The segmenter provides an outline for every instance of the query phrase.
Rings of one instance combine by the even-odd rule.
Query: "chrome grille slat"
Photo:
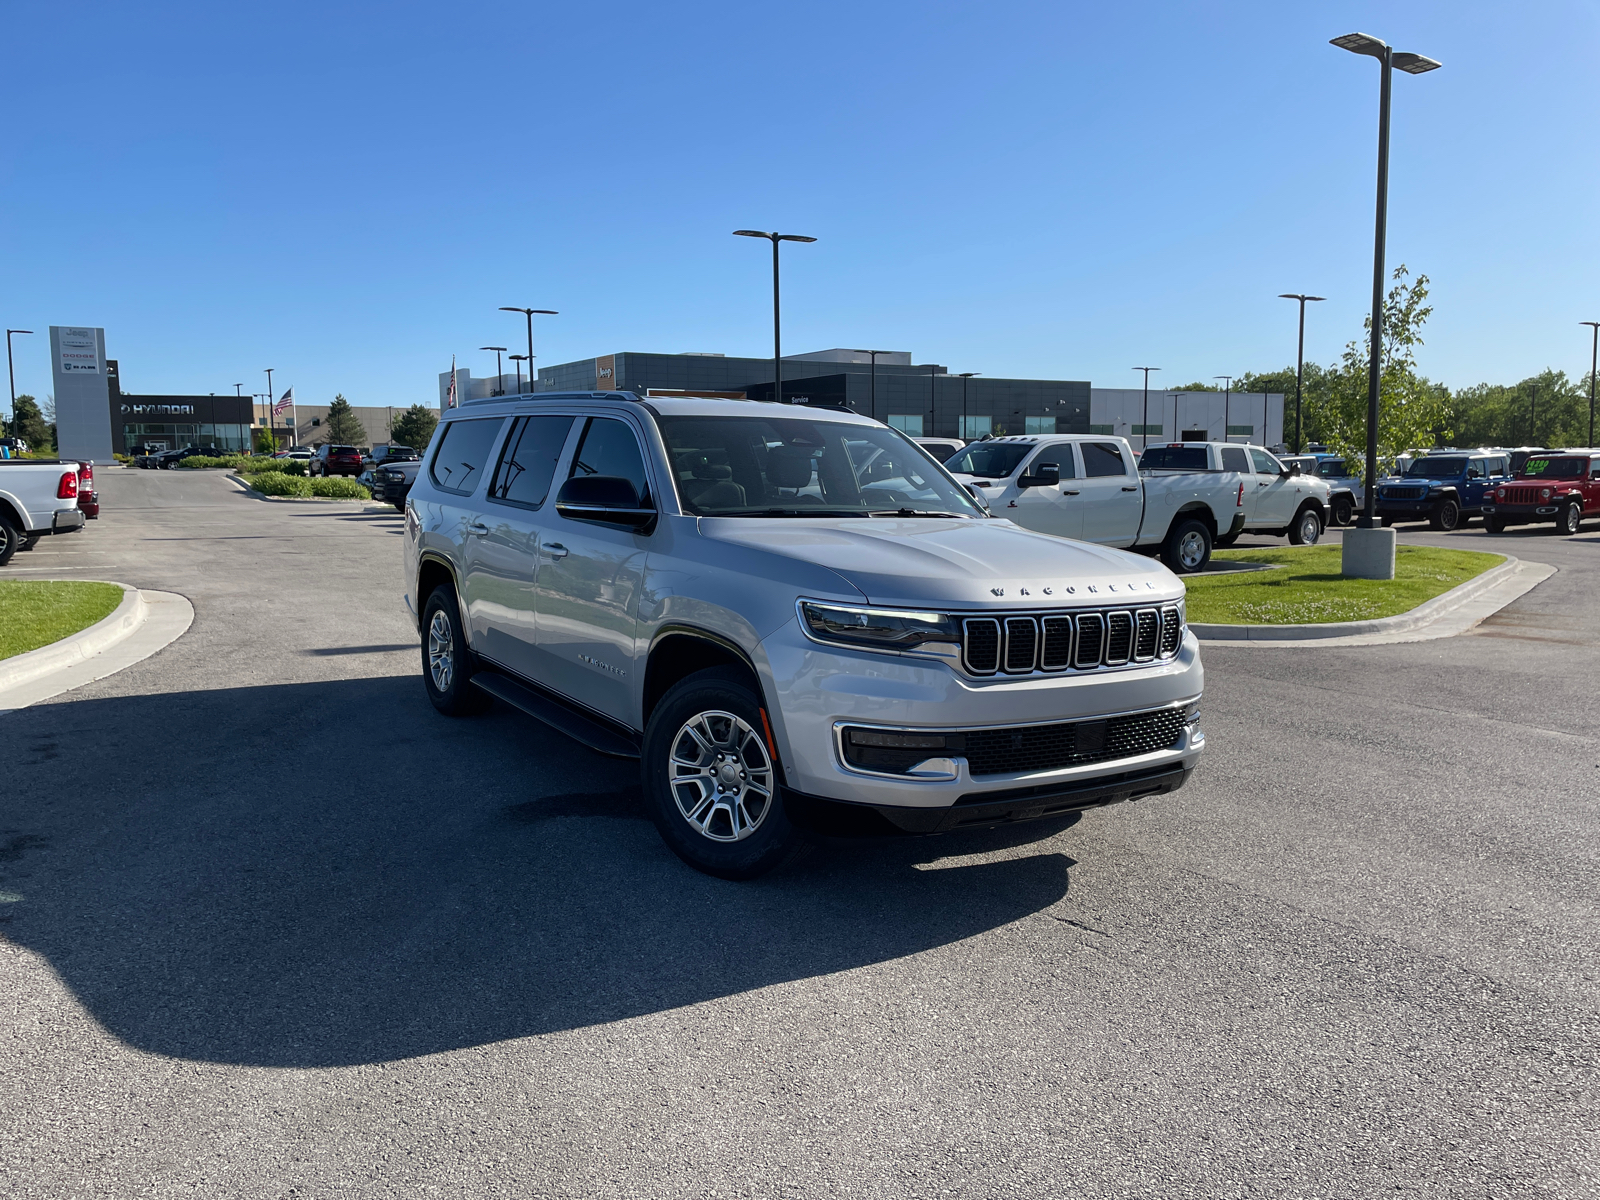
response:
[[[1064,670],[1071,665],[1072,643],[1072,622],[1069,616],[1042,618],[1043,637],[1040,660],[1042,669],[1048,671]]]
[[[1005,671],[1010,674],[1027,674],[1034,670],[1037,662],[1038,636],[1038,625],[1032,617],[1010,617],[1005,620]]]
[[[1132,658],[1134,622],[1132,613],[1124,611],[1114,611],[1107,614],[1107,641],[1104,659],[1107,666],[1125,665]]]
[[[1098,666],[1102,658],[1105,640],[1105,613],[1085,613],[1075,616],[1078,634],[1074,665],[1081,669]]]
[[[963,659],[967,670],[974,675],[994,674],[999,669],[1001,642],[999,620],[994,618],[975,618],[965,620],[963,624]]]
[[[1146,662],[1155,658],[1159,649],[1160,611],[1156,609],[1141,609],[1136,615],[1137,627],[1134,657],[1136,661]]]
[[[1160,642],[1160,653],[1163,658],[1175,654],[1181,642],[1182,624],[1178,610],[1174,607],[1162,609],[1162,626]]]

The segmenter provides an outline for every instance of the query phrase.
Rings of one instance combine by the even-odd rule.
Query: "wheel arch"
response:
[[[696,626],[675,624],[665,626],[657,632],[647,656],[641,700],[641,727],[647,726],[652,712],[661,699],[676,683],[700,670],[722,666],[734,667],[745,674],[763,709],[768,708],[759,672],[749,655],[731,640]]]
[[[417,583],[416,616],[419,632],[422,625],[423,615],[430,596],[439,586],[448,586],[456,596],[459,604],[460,590],[454,567],[442,556],[433,552],[424,552],[419,560]]]
[[[1190,519],[1198,518],[1208,526],[1213,544],[1218,536],[1218,525],[1215,514],[1207,503],[1197,501],[1191,501],[1178,509],[1168,526],[1163,539],[1170,537],[1180,524]]]

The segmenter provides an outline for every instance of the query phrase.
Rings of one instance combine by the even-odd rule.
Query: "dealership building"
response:
[[[849,408],[917,436],[980,438],[986,434],[1093,433],[1114,434],[1134,440],[1234,440],[1273,445],[1283,437],[1283,396],[1150,391],[1147,402],[1143,389],[1095,388],[1087,381],[1043,380],[952,374],[945,365],[913,363],[910,352],[877,352],[875,366],[870,354],[848,349],[833,349],[784,357],[782,399],[790,403]],[[774,394],[772,360],[707,353],[666,354],[623,352],[539,369],[536,391],[632,391],[641,395],[694,394],[770,401]],[[466,368],[455,373],[457,399],[465,400],[515,392],[520,380],[507,376],[474,379]],[[451,375],[439,375],[440,403],[444,408]]]

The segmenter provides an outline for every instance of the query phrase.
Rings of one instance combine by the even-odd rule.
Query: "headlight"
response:
[[[800,601],[799,607],[802,626],[809,636],[820,642],[885,650],[916,649],[930,642],[960,643],[960,634],[956,619],[944,614],[918,611],[846,607]]]
[[[1540,499],[1549,499],[1553,493],[1548,487],[1540,490]]]
[[[1503,488],[1498,488],[1496,494],[1499,499],[1504,499],[1506,495],[1506,490]]]

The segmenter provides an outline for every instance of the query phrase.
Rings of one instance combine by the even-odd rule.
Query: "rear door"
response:
[[[514,418],[505,439],[476,524],[481,528],[469,531],[464,590],[471,643],[479,653],[530,678],[537,672],[536,637],[537,616],[536,589],[540,557],[540,514],[547,506],[556,468],[575,422],[573,415],[540,414]]]
[[[1244,446],[1228,445],[1218,448],[1222,471],[1227,472],[1236,472],[1244,487],[1237,506],[1243,508],[1247,527],[1253,526],[1258,506],[1257,481],[1248,450]]]
[[[552,500],[540,510],[540,561],[537,579],[536,670],[534,678],[595,711],[631,727],[636,722],[631,703],[636,652],[637,609],[650,537],[634,530],[562,517],[552,503],[561,481],[578,476],[609,476],[629,479],[645,506],[655,505],[659,492],[648,470],[635,426],[618,416],[594,416],[582,421],[565,471],[552,486]]]
[[[1136,468],[1131,455],[1122,444],[1114,441],[1085,441],[1078,444],[1083,466],[1082,477],[1078,484],[1083,514],[1083,540],[1118,546],[1132,545],[1138,535],[1143,506],[1142,492]]]
[[[1083,537],[1084,515],[1078,477],[1079,471],[1073,446],[1069,441],[1043,445],[1019,468],[1018,475],[1036,473],[1042,465],[1053,463],[1058,467],[1060,482],[1056,487],[1033,487],[1020,491],[997,515],[1007,517],[1025,528],[1058,536],[1076,539]]]

